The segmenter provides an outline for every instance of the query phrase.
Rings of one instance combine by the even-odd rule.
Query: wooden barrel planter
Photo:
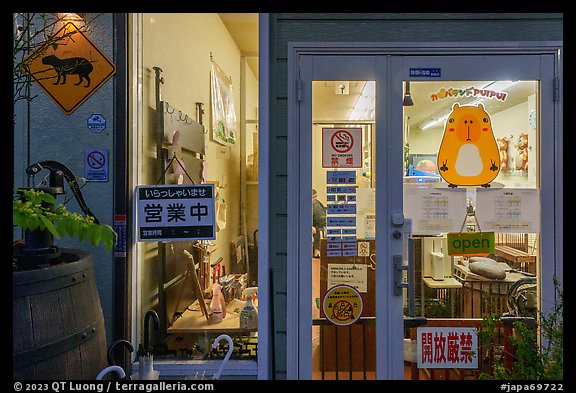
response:
[[[13,272],[13,379],[40,380],[94,380],[100,371],[107,366],[106,339],[103,314],[93,271],[92,255],[82,250],[62,248],[62,256],[67,262],[35,270]]]

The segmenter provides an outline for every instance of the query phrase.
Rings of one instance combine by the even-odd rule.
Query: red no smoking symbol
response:
[[[94,151],[88,154],[86,159],[89,166],[94,169],[99,169],[103,168],[106,162],[105,156],[100,152],[98,151]]]
[[[336,152],[341,153],[345,153],[351,150],[354,144],[354,139],[350,132],[346,130],[337,130],[332,136],[330,142],[332,147]]]
[[[353,308],[351,303],[345,300],[340,300],[334,304],[333,308],[333,312],[331,318],[335,319],[339,321],[346,321],[354,319]]]

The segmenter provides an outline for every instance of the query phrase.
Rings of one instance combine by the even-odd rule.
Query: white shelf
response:
[[[426,285],[431,288],[436,289],[457,288],[461,288],[462,284],[457,280],[453,278],[446,278],[442,280],[432,280],[434,279],[428,277],[424,277],[423,280]]]

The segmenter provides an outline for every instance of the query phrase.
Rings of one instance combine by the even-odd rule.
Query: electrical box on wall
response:
[[[217,146],[216,149],[216,155],[218,159],[228,159],[230,156],[230,147],[228,146]]]
[[[428,277],[434,280],[439,281],[449,278],[452,278],[452,257],[449,256],[447,252],[447,239],[444,235],[440,237],[426,237],[422,239],[422,271],[423,277]]]

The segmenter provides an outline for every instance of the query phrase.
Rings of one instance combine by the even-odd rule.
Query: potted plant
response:
[[[563,290],[560,286],[558,279],[554,276],[553,281],[556,294],[551,310],[546,314],[536,311],[533,316],[526,316],[521,312],[508,315],[510,321],[495,315],[483,318],[483,327],[486,329],[479,334],[483,344],[490,346],[496,341],[497,335],[496,325],[498,321],[511,324],[513,333],[509,338],[512,350],[512,365],[507,365],[502,356],[494,359],[494,363],[490,369],[480,374],[480,379],[511,380],[554,380],[559,381],[563,380],[563,351],[564,347],[563,336]],[[521,298],[523,303],[530,297],[524,294]],[[532,310],[526,315],[532,315]]]
[[[59,264],[59,248],[54,243],[53,238],[59,238],[66,236],[77,238],[81,241],[88,241],[94,245],[103,244],[108,251],[116,244],[117,235],[111,226],[106,224],[101,224],[91,216],[69,211],[64,204],[57,203],[55,196],[40,189],[18,189],[13,204],[13,224],[23,228],[25,240],[14,242],[15,250],[13,265],[14,271],[39,268],[47,264]],[[48,255],[41,254],[40,250],[48,251]]]
[[[78,180],[69,168],[56,161],[43,161],[30,166],[27,170],[29,175],[33,175],[44,169],[48,169],[50,173],[50,182],[35,188],[21,188],[16,190],[13,205],[13,223],[24,230],[24,240],[15,242],[13,256],[14,270],[28,270],[50,265],[61,263],[61,251],[54,243],[54,238],[69,236],[83,241],[87,240],[94,245],[103,244],[109,251],[115,244],[118,236],[110,225],[100,223],[85,203]],[[57,202],[56,197],[65,193],[64,188],[64,178],[68,181],[71,190],[84,214],[69,211],[64,204]]]

